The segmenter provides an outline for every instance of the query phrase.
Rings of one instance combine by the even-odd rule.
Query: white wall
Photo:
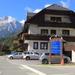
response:
[[[32,25],[32,23],[29,27],[28,35],[29,34],[40,34],[39,28],[38,25]]]
[[[31,51],[29,50],[41,53],[46,52],[50,51],[49,50],[50,44],[48,43],[48,49],[46,50],[41,50],[40,47],[40,42],[47,42],[49,41],[42,41],[36,40],[38,41],[34,40],[25,40],[24,43],[28,43],[28,51]],[[38,42],[38,49],[33,49],[33,42]]]
[[[71,36],[75,36],[75,29],[74,28],[72,29],[71,27],[70,32]]]
[[[52,29],[56,30],[56,34],[58,35],[62,35],[62,30],[70,30],[70,34],[71,36],[75,36],[75,29],[73,28],[63,28],[51,27],[39,27],[36,25],[30,25],[29,29],[28,34],[41,34],[41,29],[48,29],[48,33],[50,36],[50,32]]]
[[[75,51],[72,50],[72,62],[74,62],[75,64]]]

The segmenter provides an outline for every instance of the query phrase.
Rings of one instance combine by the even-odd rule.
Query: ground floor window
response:
[[[40,42],[40,49],[47,50],[48,48],[48,42]]]
[[[38,49],[38,42],[33,42],[33,49]]]

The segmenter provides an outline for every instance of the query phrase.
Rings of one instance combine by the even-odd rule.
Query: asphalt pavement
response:
[[[50,65],[52,64],[46,65],[42,65],[40,61],[38,60],[30,60],[28,61],[21,59],[18,60],[18,59],[11,60],[5,57],[0,57],[0,75],[75,75],[75,65],[69,65],[71,64],[67,65],[56,65],[58,64],[54,65]]]
[[[21,65],[15,64],[14,64],[9,61],[4,57],[1,57],[0,55],[0,75],[37,75],[37,74],[27,69],[22,67]]]

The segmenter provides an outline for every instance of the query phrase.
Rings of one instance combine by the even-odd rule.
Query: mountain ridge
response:
[[[5,38],[14,36],[18,34],[22,31],[23,27],[23,24],[18,21],[14,18],[10,16],[5,16],[1,18],[0,19],[0,38]]]

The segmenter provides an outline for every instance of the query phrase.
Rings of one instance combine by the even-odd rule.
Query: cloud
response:
[[[68,6],[64,1],[60,1],[60,2],[64,8],[65,7],[68,8]]]
[[[25,10],[25,11],[29,12],[33,12],[33,11],[30,7],[26,7]]]
[[[65,1],[61,0],[60,3],[61,3],[63,7],[69,8],[71,0],[67,0]]]
[[[32,12],[37,13],[41,11],[43,9],[37,9]]]
[[[27,8],[26,6],[25,11],[30,12],[37,13],[41,11],[41,9],[37,9],[33,10],[32,8],[28,7]]]
[[[37,9],[32,12],[37,13],[41,11],[43,9]],[[46,8],[47,7],[53,5],[51,4],[46,4],[44,7]]]
[[[22,23],[20,24],[24,25],[25,20],[23,20],[19,22]]]
[[[25,11],[30,12],[37,13],[41,11],[43,9],[37,9],[33,10],[32,8],[28,7],[27,8],[26,6]],[[51,4],[46,4],[44,7],[46,8],[47,7],[53,5]]]
[[[51,4],[46,4],[44,7],[46,8],[47,7],[53,5]]]

